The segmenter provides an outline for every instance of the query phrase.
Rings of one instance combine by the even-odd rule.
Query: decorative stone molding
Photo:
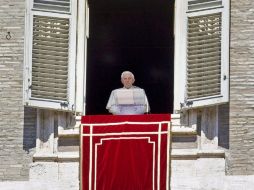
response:
[[[195,110],[191,110],[189,113],[179,114],[173,114],[171,115],[172,133],[174,135],[192,135],[197,134],[197,115]]]

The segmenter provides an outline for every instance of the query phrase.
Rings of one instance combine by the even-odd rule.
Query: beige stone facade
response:
[[[199,190],[203,189],[230,190],[253,190],[254,172],[254,51],[254,1],[248,0],[244,1],[230,0],[230,93],[230,101],[226,104],[193,110],[187,113],[173,115],[172,126],[171,175],[171,190]],[[80,116],[76,117],[71,114],[62,112],[45,110],[37,110],[36,108],[24,107],[23,102],[24,59],[25,41],[25,19],[27,2],[23,0],[2,0],[0,7],[0,182],[0,189],[71,189],[79,189],[79,132]]]

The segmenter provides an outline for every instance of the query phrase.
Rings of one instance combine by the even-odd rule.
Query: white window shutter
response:
[[[177,71],[183,73],[174,73],[177,75],[183,76],[181,83],[175,82],[175,85],[182,85],[182,87],[178,88],[178,93],[183,93],[182,99],[178,99],[179,106],[174,106],[181,109],[185,109],[224,103],[228,102],[229,96],[229,18],[229,0],[184,0],[181,6],[186,6],[180,10],[184,11],[180,22],[183,26],[178,30],[182,30],[180,34],[175,33],[175,35],[180,35],[183,39],[183,44],[181,47],[185,49],[182,53],[183,58],[179,59],[175,64]],[[179,51],[180,48],[175,49]]]
[[[75,111],[75,73],[76,51],[76,0],[34,0],[30,5],[28,20],[29,33],[30,38],[27,44],[29,50],[27,52],[28,56],[27,61],[26,72],[27,79],[25,88],[26,92],[26,105],[36,107],[62,110],[69,111]]]

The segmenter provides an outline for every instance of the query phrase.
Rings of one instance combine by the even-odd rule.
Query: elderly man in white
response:
[[[106,107],[110,113],[114,114],[115,115],[123,115],[142,114],[147,113],[151,110],[150,109],[147,97],[144,90],[141,88],[132,85],[135,81],[134,74],[129,71],[124,71],[121,75],[121,81],[123,85],[123,88],[116,89],[112,91]]]

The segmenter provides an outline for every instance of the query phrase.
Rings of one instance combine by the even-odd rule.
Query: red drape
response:
[[[81,139],[81,186],[83,190],[160,190],[169,189],[168,179],[169,177],[169,140],[169,126],[170,116],[166,114],[150,114],[152,115],[112,116],[86,116],[82,117]]]

